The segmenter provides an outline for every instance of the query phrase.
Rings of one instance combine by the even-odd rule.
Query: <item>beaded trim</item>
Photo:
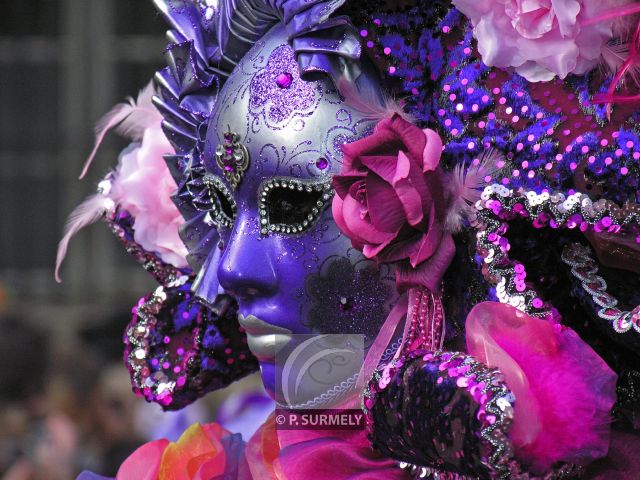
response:
[[[571,272],[581,283],[582,288],[590,295],[594,303],[600,307],[597,313],[598,317],[611,323],[615,332],[622,334],[631,331],[640,334],[640,305],[635,307],[632,311],[624,311],[617,308],[618,300],[606,291],[607,285],[604,279],[598,275],[598,265],[592,256],[589,248],[578,243],[574,243],[564,247],[561,258],[564,263],[572,267]]]
[[[276,177],[263,182],[260,186],[258,197],[259,201],[260,229],[261,235],[266,235],[272,232],[292,234],[301,233],[310,228],[319,217],[324,208],[329,204],[334,194],[330,180],[321,182],[296,179],[285,177]],[[282,224],[271,224],[269,218],[269,212],[268,197],[270,192],[275,189],[288,189],[309,193],[316,192],[320,195],[315,205],[308,214],[306,219],[302,223]]]
[[[237,211],[237,206],[232,194],[220,178],[210,174],[206,174],[203,179],[204,184],[208,187],[210,196],[212,199],[212,206],[209,213],[212,216],[213,222],[225,228],[231,228],[233,225]],[[221,207],[220,200],[221,195],[228,202],[234,215],[230,218]]]
[[[206,172],[203,166],[189,168],[189,178],[185,184],[185,186],[190,196],[192,205],[199,211],[207,212],[208,216],[206,223],[211,226],[217,226],[225,228],[232,228],[237,210],[237,206],[232,194],[222,180],[218,177]],[[231,207],[233,218],[229,217],[222,208],[221,203],[221,198],[225,199]]]
[[[164,287],[159,286],[148,300],[136,306],[133,311],[138,318],[135,326],[130,326],[125,333],[129,352],[125,360],[132,373],[131,377],[134,388],[144,391],[149,390],[148,398],[158,398],[161,402],[165,398],[169,403],[178,384],[175,380],[171,380],[162,372],[150,373],[146,363],[149,350],[149,338],[157,321],[156,315],[160,312],[163,304],[167,297]],[[166,287],[182,287],[190,278],[186,276],[181,276]],[[192,351],[186,355],[194,355]],[[183,386],[186,377],[182,381]]]
[[[508,221],[517,217],[530,218],[536,228],[548,227],[555,228],[566,227],[572,229],[578,227],[582,232],[591,229],[599,232],[604,231],[616,233],[625,225],[640,225],[640,205],[627,203],[623,207],[619,207],[613,202],[603,199],[593,202],[588,196],[578,192],[566,196],[559,192],[538,194],[532,191],[515,191],[497,183],[484,188],[480,200],[475,204],[476,214],[474,224],[479,230],[477,234],[478,250],[486,266],[485,277],[496,289],[496,294],[500,302],[507,303],[532,316],[545,317],[551,314],[551,309],[525,281],[526,275],[524,265],[510,260],[507,253],[510,247],[505,235],[508,229]]]

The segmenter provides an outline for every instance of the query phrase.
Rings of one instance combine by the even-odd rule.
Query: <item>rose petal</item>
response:
[[[426,190],[422,174],[416,166],[412,164],[407,156],[403,152],[399,152],[396,173],[393,179],[392,184],[401,203],[407,220],[410,225],[414,226],[418,224],[422,221],[424,215],[423,210],[423,206],[430,196]],[[412,176],[410,170],[414,170]]]
[[[365,172],[359,172],[359,173],[347,175],[335,175],[333,178],[332,183],[337,195],[343,198],[347,195],[352,185],[356,182],[365,178],[366,174]]]
[[[343,200],[342,217],[347,228],[352,234],[354,239],[359,242],[364,244],[377,245],[387,243],[393,239],[395,235],[392,233],[382,232],[374,228],[371,224],[368,218],[362,218],[362,205],[350,196],[348,196]]]
[[[343,199],[336,195],[333,199],[332,204],[332,210],[333,218],[336,224],[343,234],[352,239],[354,236],[353,232],[350,231],[345,223],[342,211],[343,211]]]
[[[427,140],[421,129],[415,125],[407,121],[396,113],[391,120],[390,127],[400,139],[404,146],[403,150],[407,153],[408,157],[419,165],[421,165],[425,146]]]
[[[575,35],[577,17],[581,9],[580,1],[575,0],[551,0],[553,13],[555,11],[555,17],[558,23],[559,31],[562,37],[569,37]]]
[[[383,179],[388,183],[392,183],[393,179],[396,174],[397,168],[397,158],[399,153],[403,151],[397,151],[392,154],[394,155],[378,156],[362,156],[361,159],[363,165]]]
[[[367,202],[369,206],[369,215],[372,224],[377,230],[396,234],[406,221],[405,213],[402,205],[393,187],[378,176],[372,173],[367,176]]]
[[[394,150],[393,146],[397,141],[397,136],[391,131],[387,129],[382,129],[368,136],[354,142],[348,143],[341,146],[343,153],[343,160],[342,175],[349,175],[360,170],[362,165],[359,157],[367,155],[373,155],[386,154],[390,152],[394,155],[397,150],[397,145]],[[392,146],[392,149],[384,149],[380,147]]]
[[[439,291],[441,281],[455,254],[455,244],[450,234],[446,234],[442,238],[434,255],[424,262],[419,265],[415,268],[411,267],[408,262],[401,262],[397,264],[395,269],[397,286],[401,290],[418,286],[423,286],[434,292]]]
[[[434,131],[430,129],[424,129],[423,132],[426,142],[423,152],[422,158],[423,172],[432,171],[438,167],[442,152],[443,145],[440,136]]]

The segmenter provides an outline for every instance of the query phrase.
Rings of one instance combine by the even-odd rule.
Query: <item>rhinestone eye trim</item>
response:
[[[258,198],[260,222],[260,232],[264,236],[270,233],[299,234],[312,227],[315,222],[319,217],[326,206],[330,203],[334,193],[332,187],[331,181],[309,181],[283,177],[277,177],[269,180],[262,183],[259,189]],[[299,192],[314,193],[319,194],[314,206],[306,213],[306,218],[301,222],[297,222],[288,224],[284,223],[272,223],[270,215],[270,208],[274,207],[269,205],[269,194],[278,189],[286,189]]]
[[[191,169],[190,174],[190,179],[186,182],[186,186],[191,198],[191,202],[194,208],[199,211],[206,212],[205,222],[210,226],[226,228],[232,228],[235,219],[237,208],[234,198],[228,188],[220,178],[209,173],[204,172],[201,167]],[[224,210],[221,203],[223,198],[228,203],[232,216],[227,215]]]
[[[210,174],[206,174],[203,179],[204,184],[207,188],[210,201],[209,213],[211,225],[214,225],[225,228],[232,228],[237,212],[237,206],[232,194],[220,178]],[[232,216],[227,215],[224,210],[221,203],[223,198],[229,205],[231,210]]]
[[[597,315],[604,320],[610,322],[616,333],[623,334],[629,332],[640,333],[640,306],[635,307],[632,311],[624,311],[617,308],[618,300],[606,291],[607,285],[604,279],[598,275],[598,265],[592,256],[589,248],[578,243],[573,243],[565,247],[561,256],[562,261],[571,267],[571,274],[581,282],[582,288],[590,295],[593,301],[599,308]]]

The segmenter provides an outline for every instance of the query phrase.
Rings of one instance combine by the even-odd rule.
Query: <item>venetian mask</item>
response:
[[[276,379],[276,354],[297,334],[342,334],[349,341],[349,335],[362,335],[364,349],[371,344],[396,298],[392,272],[365,259],[337,229],[331,214],[332,175],[340,171],[342,158],[341,145],[370,133],[374,123],[344,101],[328,78],[309,81],[301,79],[296,59],[283,27],[278,25],[257,42],[235,68],[220,92],[209,121],[204,149],[202,181],[209,207],[209,222],[217,228],[220,241],[211,249],[199,275],[196,294],[209,304],[221,290],[233,295],[239,303],[240,322],[247,334],[249,347],[259,361],[266,390],[274,395]],[[306,395],[318,395],[334,380],[315,385]],[[204,194],[193,192],[200,199]]]

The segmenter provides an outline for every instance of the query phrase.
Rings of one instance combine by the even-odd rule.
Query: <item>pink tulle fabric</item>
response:
[[[126,210],[135,218],[134,229],[134,240],[147,250],[158,253],[162,260],[179,268],[187,267],[186,257],[187,251],[178,234],[179,227],[184,221],[174,204],[167,200],[176,189],[176,185],[163,159],[163,155],[173,153],[173,149],[158,125],[145,130],[140,144],[133,144],[122,152],[116,172],[116,177],[109,196],[122,208]]]
[[[516,396],[514,420],[510,435],[517,457],[535,473],[541,474],[559,460],[584,465],[607,454],[609,444],[610,412],[615,400],[616,375],[597,354],[570,329],[528,315],[509,305],[493,302],[484,302],[473,308],[466,320],[466,339],[469,353],[489,365],[498,367],[505,375],[506,383]]]

